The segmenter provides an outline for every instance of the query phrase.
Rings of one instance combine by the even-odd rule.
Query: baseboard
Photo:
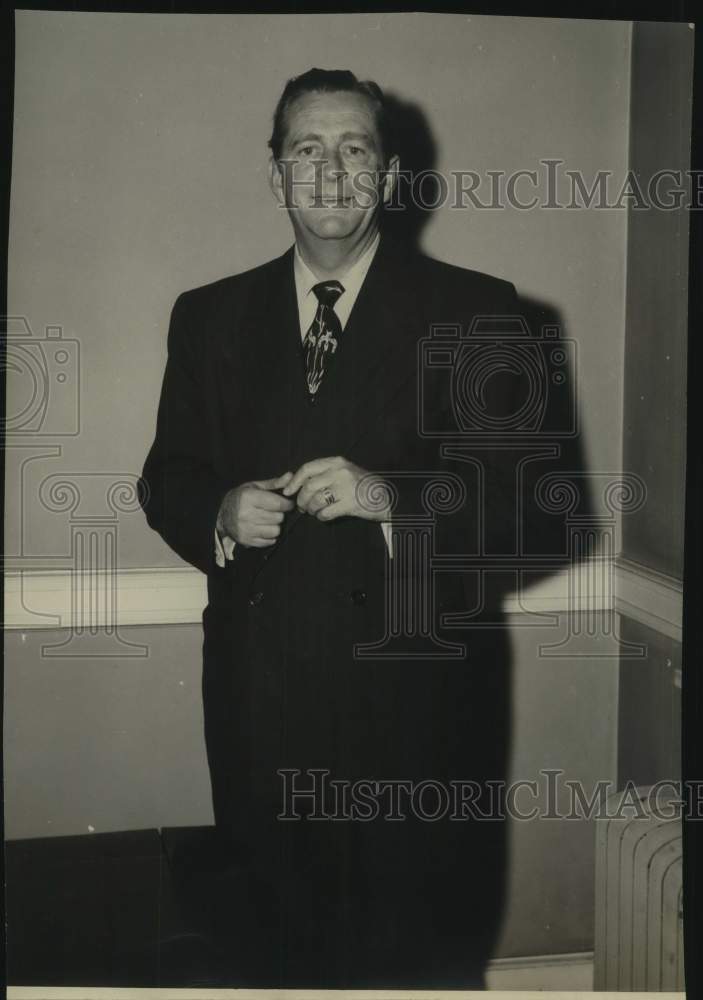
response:
[[[324,990],[204,989],[148,988],[131,990],[115,988],[85,987],[26,987],[7,985],[7,1000],[131,1000],[135,997],[142,997],[146,1000],[249,1000],[279,1000],[283,994],[287,1000],[310,1000],[314,998],[343,998],[347,1000],[396,1000],[400,996],[405,1000],[436,1000],[440,997],[448,997],[457,1000],[462,997],[481,996],[483,991],[470,991],[358,990],[328,991]],[[497,991],[496,1000],[503,992],[557,990],[581,996],[592,991],[593,952],[576,953],[497,959],[490,963],[486,979],[487,990]],[[683,998],[683,994],[668,994],[667,996]]]
[[[487,990],[563,990],[571,992],[587,992],[592,990],[593,972],[593,952],[576,953],[497,959],[490,963],[486,977]],[[180,989],[159,988],[129,991],[129,997],[137,995],[156,1000],[202,1000],[210,997],[222,999],[230,997],[234,1000],[280,997],[282,991],[288,1000],[331,995],[338,996],[343,994],[346,1000],[358,995],[366,1000],[373,997],[384,998],[397,998],[397,992],[388,990],[348,991],[287,990],[283,991],[235,989]],[[127,995],[128,991],[119,989],[70,987],[23,987],[10,985],[7,989],[8,1000],[120,1000]],[[440,992],[402,990],[403,1000],[410,1000],[414,995],[425,1000],[439,996]],[[452,999],[465,995],[480,995],[479,991],[451,991]]]
[[[586,992],[593,991],[593,952],[579,952],[550,955],[501,958],[490,961],[486,974],[486,987],[490,990],[552,990]]]

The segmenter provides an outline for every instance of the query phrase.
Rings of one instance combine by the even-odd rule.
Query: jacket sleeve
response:
[[[213,535],[221,501],[233,484],[225,481],[216,474],[209,457],[209,432],[203,374],[203,350],[202,333],[188,317],[189,293],[184,293],[176,300],[171,315],[167,341],[168,353],[158,409],[155,437],[143,466],[140,498],[148,523],[180,557],[206,574],[215,567],[215,547]]]

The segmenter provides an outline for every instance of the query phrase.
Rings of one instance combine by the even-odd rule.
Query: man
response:
[[[143,470],[147,521],[181,557],[207,574],[208,604],[204,612],[203,704],[216,826],[236,865],[269,880],[274,892],[263,963],[242,985],[357,987],[478,987],[498,931],[503,889],[504,829],[499,817],[433,820],[428,799],[421,817],[360,809],[356,820],[323,818],[335,809],[296,793],[292,807],[302,818],[286,818],[285,794],[311,789],[315,769],[343,782],[384,782],[389,794],[413,782],[473,781],[483,792],[504,777],[509,718],[507,645],[500,627],[457,633],[432,622],[433,647],[393,657],[355,655],[354,646],[381,642],[388,635],[387,582],[390,569],[408,595],[432,590],[436,615],[474,606],[476,575],[456,572],[421,578],[412,559],[413,517],[428,518],[421,491],[434,474],[451,491],[464,485],[465,499],[436,517],[436,551],[461,553],[508,547],[515,530],[510,477],[498,449],[482,453],[480,479],[475,463],[441,458],[437,439],[420,434],[421,343],[438,323],[468,328],[476,316],[512,315],[518,309],[512,284],[436,261],[380,231],[384,207],[392,196],[399,165],[384,94],[347,71],[312,70],[288,82],[275,113],[269,175],[274,195],[290,216],[296,243],[280,257],[251,270],[180,295],[173,309],[156,436]],[[454,403],[447,377],[423,389],[422,408],[449,421]],[[515,390],[514,380],[497,378],[497,408],[507,409]],[[466,656],[443,655],[456,640],[466,643]],[[496,596],[483,598],[487,617],[499,614]]]

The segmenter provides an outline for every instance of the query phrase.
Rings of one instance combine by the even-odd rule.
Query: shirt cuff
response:
[[[215,528],[215,555],[216,565],[224,569],[226,560],[232,560],[235,545],[235,541],[228,536],[224,534],[221,539],[219,533]]]

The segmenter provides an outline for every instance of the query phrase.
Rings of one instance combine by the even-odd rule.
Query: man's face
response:
[[[271,164],[271,182],[275,194],[287,208],[296,234],[321,239],[343,239],[363,235],[374,223],[380,200],[390,197],[390,181],[377,174],[383,170],[382,148],[371,103],[363,95],[347,92],[313,92],[297,98],[288,109],[280,162]],[[395,157],[389,167],[395,167]]]

